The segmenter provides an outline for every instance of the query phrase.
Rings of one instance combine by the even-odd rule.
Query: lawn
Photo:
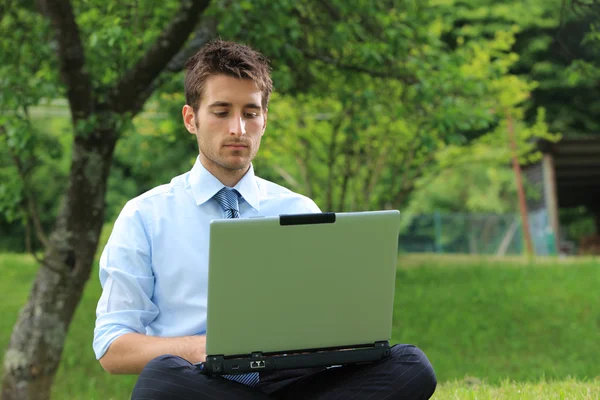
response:
[[[507,400],[595,400],[600,399],[600,382],[583,382],[571,379],[558,382],[551,382],[543,381],[536,383],[527,383],[506,381],[496,385],[488,385],[479,383],[475,380],[466,379],[461,381],[449,382],[442,383],[432,399],[439,400],[494,400],[498,399]]]
[[[568,262],[552,260],[530,265],[514,258],[508,262],[462,257],[409,257],[400,258],[397,280],[393,341],[414,343],[426,352],[435,367],[440,384],[434,399],[600,399],[600,380],[598,335],[600,326],[600,264],[591,259]],[[94,359],[91,346],[96,302],[100,292],[95,271],[71,327],[64,354],[53,392],[55,399],[126,399],[136,379],[130,376],[108,376]],[[5,348],[20,307],[26,299],[36,268],[30,256],[0,254],[0,291],[4,300],[0,304],[0,350]]]

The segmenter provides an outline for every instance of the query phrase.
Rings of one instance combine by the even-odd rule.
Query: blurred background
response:
[[[594,340],[600,328],[598,258],[600,248],[600,3],[595,0],[412,0],[294,0],[118,1],[109,0],[5,1],[0,4],[0,264],[3,291],[0,345],[5,351],[2,398],[62,398],[127,398],[133,377],[108,377],[94,360],[91,347],[95,303],[98,299],[97,258],[121,209],[128,200],[191,169],[198,153],[197,142],[182,126],[183,64],[205,41],[218,37],[252,45],[272,60],[274,91],[269,107],[269,123],[255,166],[258,175],[313,198],[323,211],[400,210],[402,214],[394,339],[419,344],[435,363],[442,386],[437,398],[475,398],[475,393],[506,399],[526,391],[547,399],[564,390],[574,398],[599,398],[590,380],[597,379],[599,350]],[[49,316],[57,310],[51,304],[54,295],[67,297],[68,312],[57,312],[62,327],[55,340],[35,333],[44,328],[30,308],[41,303]],[[35,292],[35,282],[53,282],[48,293]],[[62,276],[56,282],[44,275],[55,264]],[[31,361],[42,347],[44,352],[37,373]],[[519,386],[548,378],[552,381],[535,386]],[[76,255],[73,267],[63,252]],[[31,388],[18,393],[15,382]],[[563,340],[579,348],[566,350]],[[493,388],[505,384],[504,395]]]

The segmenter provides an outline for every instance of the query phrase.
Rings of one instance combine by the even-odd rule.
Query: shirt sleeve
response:
[[[312,213],[321,213],[321,211],[320,209],[315,202],[311,199],[307,198],[306,204],[307,212]]]
[[[157,307],[152,300],[154,289],[154,276],[151,264],[151,247],[150,234],[139,210],[133,202],[128,202],[115,222],[113,230],[100,258],[99,274],[102,291],[96,310],[96,323],[94,332],[93,347],[97,359],[101,358],[115,339],[126,333],[146,333],[146,327],[155,319],[159,312]]]
[[[303,195],[296,195],[295,200],[292,205],[293,211],[295,213],[320,213],[322,212],[318,206],[315,201],[308,197]]]

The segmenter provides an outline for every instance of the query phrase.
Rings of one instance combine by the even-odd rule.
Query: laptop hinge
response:
[[[389,341],[379,341],[374,343],[374,347],[376,348],[380,348],[384,349],[383,354],[386,358],[387,357],[391,354],[390,346],[389,345]]]
[[[203,369],[206,368],[206,372],[210,374],[219,374],[223,373],[224,369],[224,356],[222,355],[209,356],[204,364],[203,362]]]

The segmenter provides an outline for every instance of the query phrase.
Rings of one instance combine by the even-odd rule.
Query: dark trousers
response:
[[[349,366],[327,369],[322,368],[268,372],[260,373],[260,383],[255,387],[250,387],[218,377],[210,377],[203,374],[194,366],[182,358],[169,355],[159,357],[151,361],[140,374],[132,394],[132,400],[153,399],[191,400],[206,399],[324,399],[332,400],[361,399],[379,400],[384,399],[404,399],[427,400],[433,395],[437,383],[434,371],[428,359],[421,350],[411,345],[397,345],[392,348],[391,355],[382,361],[365,365]]]

